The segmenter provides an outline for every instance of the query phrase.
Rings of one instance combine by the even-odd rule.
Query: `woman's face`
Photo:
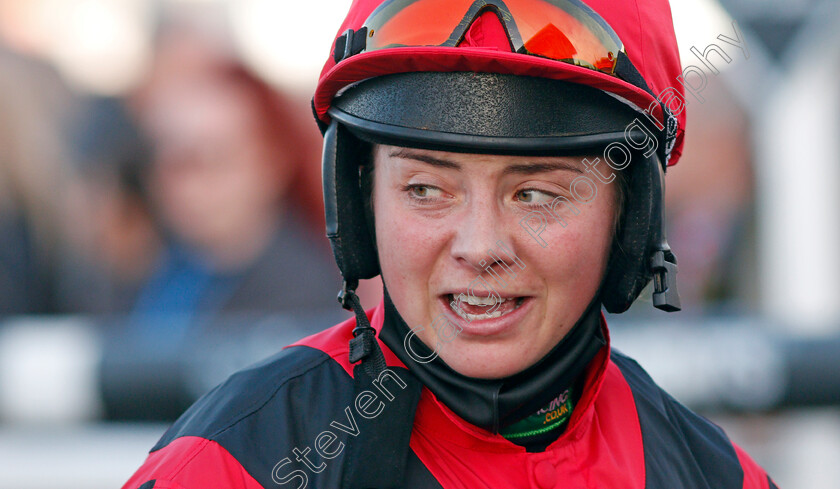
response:
[[[147,126],[156,143],[157,153],[152,175],[156,201],[168,226],[185,243],[215,255],[229,249],[244,248],[243,242],[258,240],[262,231],[272,226],[276,217],[278,199],[284,190],[288,177],[271,153],[272,148],[261,136],[261,122],[255,101],[244,88],[215,78],[172,80],[159,86],[147,108]]]
[[[446,364],[463,375],[479,378],[498,378],[515,374],[537,362],[550,351],[578,320],[595,294],[603,276],[611,243],[616,209],[614,184],[602,184],[587,171],[580,157],[535,157],[463,154],[377,145],[374,150],[373,206],[377,244],[383,278],[395,307],[420,340],[436,351]],[[447,320],[457,328],[440,328]],[[488,305],[474,304],[489,297]]]

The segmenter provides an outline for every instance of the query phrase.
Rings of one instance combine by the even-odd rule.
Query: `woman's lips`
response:
[[[511,297],[505,297],[500,304],[495,305],[492,300],[470,298],[469,302],[463,298],[459,301],[455,301],[455,294],[446,294],[440,297],[440,302],[449,319],[462,328],[459,334],[486,336],[498,334],[511,329],[523,319],[530,307],[533,298],[527,296]]]

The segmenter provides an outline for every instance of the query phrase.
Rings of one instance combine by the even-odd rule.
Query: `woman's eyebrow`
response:
[[[583,171],[579,165],[561,160],[542,163],[531,163],[513,164],[506,166],[502,173],[506,175],[511,174],[524,174],[526,175],[556,171],[570,171],[583,174]],[[390,152],[390,157],[413,160],[426,163],[437,167],[458,170],[462,169],[461,165],[453,161],[444,159],[421,153],[417,153],[405,148],[400,148]]]
[[[535,163],[513,164],[508,166],[503,170],[503,174],[522,174],[527,175],[561,170],[570,171],[578,173],[584,173],[580,166],[573,163],[558,160],[553,162],[543,163]]]
[[[390,157],[405,159],[409,159],[426,163],[438,167],[460,170],[462,166],[452,161],[438,158],[428,155],[414,152],[404,149],[397,149],[390,153]]]

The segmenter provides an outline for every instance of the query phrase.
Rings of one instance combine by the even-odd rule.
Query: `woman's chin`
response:
[[[453,344],[451,348],[445,348],[440,351],[439,356],[449,367],[462,375],[473,378],[486,379],[495,379],[507,377],[522,371],[535,362],[530,362],[522,355],[510,355],[510,349],[500,349],[500,351],[467,352]]]

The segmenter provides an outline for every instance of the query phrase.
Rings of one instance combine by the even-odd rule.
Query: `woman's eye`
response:
[[[524,189],[526,190],[521,190],[516,193],[516,199],[521,202],[534,205],[547,204],[551,202],[556,196],[536,189]]]
[[[436,187],[425,185],[407,185],[406,190],[412,198],[421,199],[431,199],[439,197],[442,195],[442,191]]]

